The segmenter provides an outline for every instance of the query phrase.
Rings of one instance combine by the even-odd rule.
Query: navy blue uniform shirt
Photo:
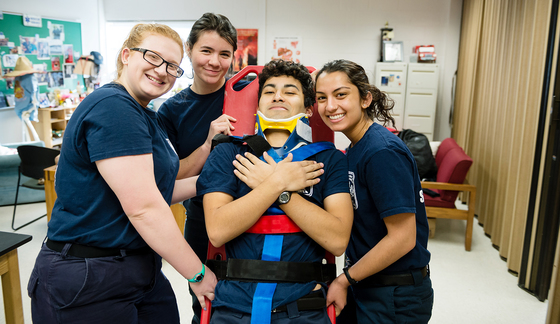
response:
[[[391,273],[424,267],[429,263],[430,255],[427,246],[429,231],[425,209],[422,189],[415,160],[403,141],[379,124],[374,123],[360,140],[347,151],[351,192],[354,208],[354,221],[351,238],[347,250],[347,255],[352,264],[359,260],[387,235],[387,229],[382,218],[402,213],[414,213],[416,218],[416,245],[410,252],[379,273]]]
[[[156,113],[143,107],[131,97],[122,85],[111,83],[96,90],[82,101],[73,114],[64,133],[64,139],[56,175],[55,188],[58,196],[53,209],[47,235],[51,240],[76,243],[104,248],[115,248],[136,249],[147,245],[129,221],[117,197],[98,171],[95,161],[116,157],[151,153],[153,157],[155,181],[167,204],[171,202],[175,181],[179,166],[179,160],[164,132],[158,124]]]
[[[249,193],[251,189],[236,177],[233,172],[234,168],[232,162],[237,154],[244,154],[247,150],[247,146],[231,143],[225,143],[217,146],[210,155],[197,182],[197,193],[202,196],[207,193],[216,192],[223,192],[237,199]],[[301,194],[305,199],[323,208],[323,200],[330,195],[349,192],[347,173],[348,169],[346,159],[343,153],[334,149],[330,149],[317,154],[305,160],[313,160],[324,163],[324,174],[320,176],[320,182],[316,185],[306,189],[306,193]],[[235,309],[245,313],[251,313],[253,297],[257,283],[251,283],[225,280],[219,282],[216,288],[216,297],[212,305],[216,307],[223,306]],[[285,235],[283,240],[281,261],[306,262],[320,262],[326,253],[323,248],[303,233]],[[247,259],[261,259],[264,240],[265,235],[259,234],[244,233],[226,244],[226,253],[228,258]],[[282,283],[277,286],[272,303],[272,309],[296,300],[312,291],[315,286],[316,282],[301,284]]]

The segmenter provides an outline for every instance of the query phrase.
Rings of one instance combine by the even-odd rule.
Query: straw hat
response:
[[[20,56],[17,60],[15,68],[12,72],[7,73],[2,77],[15,77],[33,73],[41,73],[44,71],[40,71],[33,69],[32,63],[28,58],[24,56]]]

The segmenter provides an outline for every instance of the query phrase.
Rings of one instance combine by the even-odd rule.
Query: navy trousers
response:
[[[279,312],[275,312],[271,314],[271,324],[331,324],[329,317],[328,319],[326,304],[324,308],[315,310],[298,310],[297,300],[296,301],[286,304],[287,311]],[[251,314],[243,313],[239,311],[225,307],[217,307],[212,309],[211,324],[251,324]],[[323,287],[321,291],[325,297],[327,291]]]
[[[286,312],[273,313],[271,317],[271,324],[331,324],[330,320],[327,315],[326,308],[322,310],[306,311],[301,311],[297,310],[297,304],[295,310],[291,311],[290,309]],[[251,314],[243,313],[224,307],[218,307],[213,310],[210,323],[213,324],[251,324]]]
[[[423,278],[415,278],[416,285],[398,286],[368,287],[352,286],[348,291],[348,300],[347,305],[343,310],[337,319],[337,324],[371,323],[382,324],[405,323],[413,323],[422,324],[427,323],[431,317],[433,302],[433,291],[430,276],[428,275]]]
[[[28,284],[28,293],[31,300],[33,323],[116,323],[120,324],[153,323],[179,323],[179,315],[175,295],[168,280],[161,271],[161,257],[154,253],[129,256],[124,255],[115,257],[83,258],[66,255],[71,244],[67,244],[61,252],[52,251],[44,244],[38,256]]]

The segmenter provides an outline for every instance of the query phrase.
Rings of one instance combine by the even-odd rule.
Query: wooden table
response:
[[[30,241],[33,236],[22,234],[4,232],[0,232],[0,271],[4,304],[5,318],[7,324],[24,324],[22,300],[17,251],[18,247]]]
[[[50,221],[52,210],[57,196],[55,190],[54,186],[55,176],[57,166],[55,165],[44,169],[45,175],[45,194],[47,213],[47,220]],[[182,204],[178,203],[171,206],[172,211],[178,226],[183,234],[184,236],[184,226],[186,217],[185,213],[185,209]]]

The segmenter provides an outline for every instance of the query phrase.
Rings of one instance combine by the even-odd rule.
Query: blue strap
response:
[[[272,301],[277,283],[258,283],[255,292],[252,305],[251,324],[269,324],[271,321]],[[280,261],[282,249],[283,235],[265,235],[265,238],[263,248],[262,260],[267,261]]]
[[[265,238],[263,248],[262,261],[280,261],[283,241],[283,235],[265,235]]]
[[[275,283],[258,283],[255,292],[252,305],[251,324],[270,324],[271,322],[272,300],[277,284]]]
[[[251,320],[251,324],[269,324],[271,321],[272,301],[277,284],[275,283],[258,283],[253,298]],[[293,153],[293,161],[301,161],[322,151],[329,149],[335,148],[333,144],[328,142],[311,143],[300,147],[294,150],[290,150],[297,144],[297,136],[291,136],[292,138],[288,139],[285,146],[287,150],[281,148],[278,150],[271,148],[267,152],[277,163],[286,157],[289,153]],[[262,260],[267,261],[280,261],[282,251],[283,235],[265,235],[265,238],[263,247]],[[280,213],[284,213],[274,205],[267,210],[273,214]],[[263,156],[259,157],[264,160]]]
[[[318,142],[316,143],[311,143],[300,147],[290,151],[284,150],[283,148],[274,150],[274,148],[269,149],[267,152],[277,163],[284,159],[290,153],[292,153],[293,157],[292,161],[302,161],[320,152],[330,149],[334,149],[336,148],[333,143],[329,142]],[[261,156],[260,159],[264,161],[264,157]]]
[[[329,142],[316,142],[318,143],[313,143],[303,146],[292,151],[293,157],[293,161],[302,161],[309,157],[314,155],[320,152],[330,149],[335,149],[334,143]]]

